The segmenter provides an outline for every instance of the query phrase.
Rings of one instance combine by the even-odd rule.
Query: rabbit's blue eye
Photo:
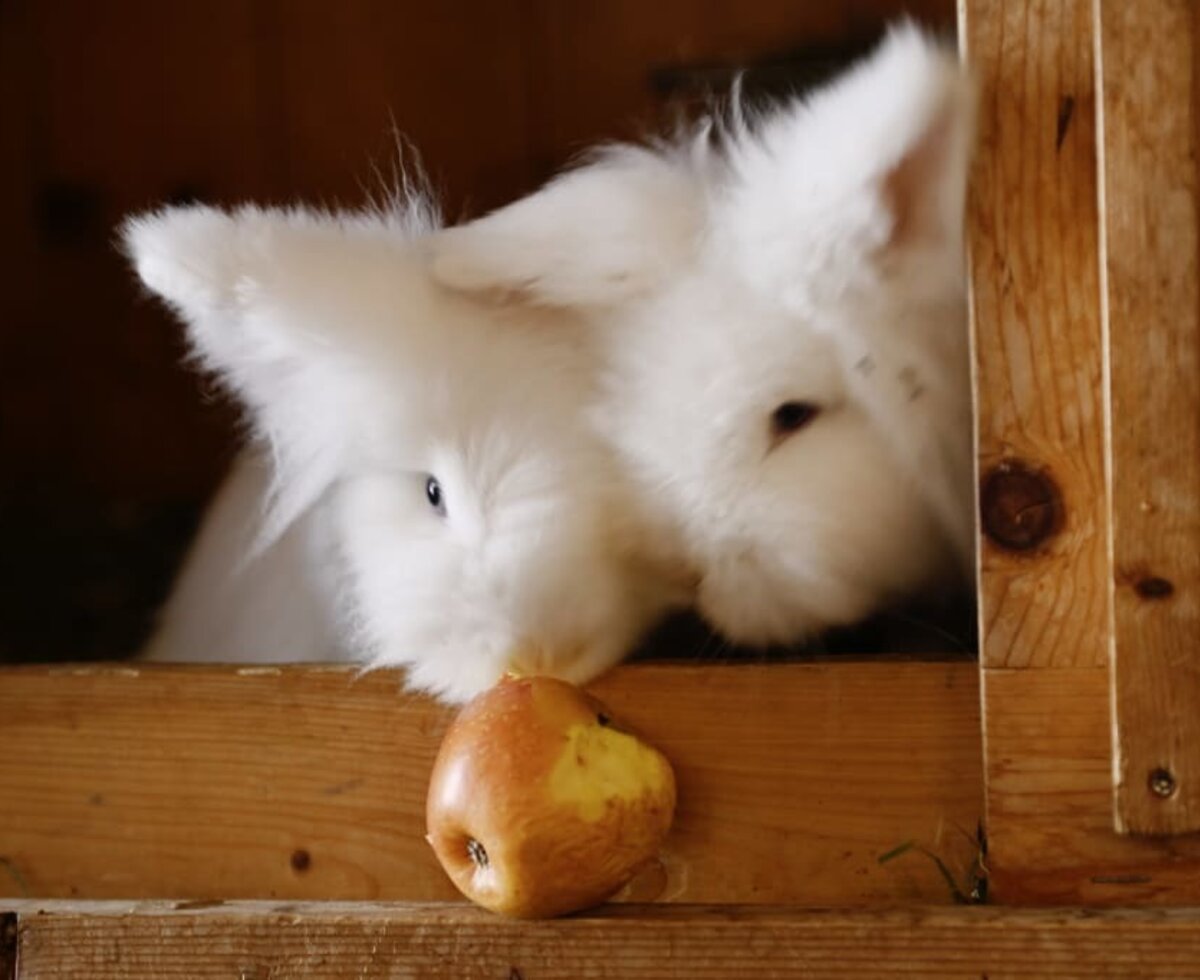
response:
[[[820,407],[810,402],[798,401],[789,401],[781,404],[772,412],[771,421],[772,434],[777,438],[796,432],[810,424],[820,413]]]
[[[446,513],[444,494],[441,486],[438,480],[434,476],[429,476],[426,481],[425,486],[425,492],[427,500],[432,508],[438,513],[442,515]]]

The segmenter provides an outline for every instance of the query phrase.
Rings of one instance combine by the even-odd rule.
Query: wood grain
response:
[[[1118,906],[1200,904],[1200,835],[1169,837],[1128,837],[1117,834],[1112,824],[1112,776],[1109,714],[1105,708],[1109,683],[1106,669],[991,670],[987,674],[990,717],[987,729],[987,776],[989,897],[1006,904]]]
[[[1178,980],[1200,977],[1200,911],[1194,909],[1097,913],[960,908],[852,911],[719,907],[632,907],[557,921],[513,922],[471,908],[375,905],[241,903],[179,910],[162,903],[139,906],[117,903],[49,906],[18,904],[21,980],[70,977],[110,980],[204,978],[378,977],[535,980],[635,977],[644,980],[756,977],[766,978],[881,977],[1168,977]]]
[[[1059,499],[1059,520],[1049,525],[1048,536],[1008,549],[986,534],[980,547],[982,658],[986,667],[1099,666],[1106,663],[1109,624],[1101,334],[1099,309],[1093,49],[1090,0],[961,0],[960,29],[966,57],[980,82],[979,142],[969,195],[971,317],[975,350],[979,466],[984,482],[999,469],[1019,463]]]
[[[1096,30],[1089,0],[962,0],[959,10],[965,53],[981,85],[980,141],[970,194],[969,231],[984,527],[988,528],[988,476],[999,473],[1005,492],[993,499],[1010,546],[985,536],[981,549],[982,684],[990,897],[1000,902],[1118,904],[1200,902],[1200,839],[1128,840],[1114,833],[1108,657],[1111,643],[1112,576],[1108,550],[1102,319],[1100,310],[1095,59]]]
[[[1113,557],[1115,565],[1113,689],[1117,827],[1124,832],[1158,834],[1200,830],[1200,301],[1197,220],[1196,4],[1187,0],[1151,0],[1134,4],[1099,4],[1102,98],[1103,249],[1109,346]]]
[[[435,900],[457,897],[423,840],[425,782],[448,715],[444,708],[401,694],[398,674],[382,672],[358,678],[348,669],[159,667],[136,669],[30,668],[0,671],[0,894],[32,896]],[[616,715],[662,747],[677,769],[681,805],[659,867],[634,884],[627,898],[667,901],[855,905],[886,902],[951,902],[953,895],[931,857],[935,854],[966,889],[977,858],[975,831],[982,809],[977,674],[972,663],[842,663],[720,666],[633,665],[615,672],[593,688]],[[915,847],[887,861],[879,859],[909,841]]]

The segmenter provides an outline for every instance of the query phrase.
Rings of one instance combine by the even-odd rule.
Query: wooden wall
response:
[[[951,24],[951,0],[855,0],[841,4],[762,0],[747,4],[699,0],[572,2],[521,0],[507,3],[292,0],[6,0],[0,4],[0,254],[0,538],[0,659],[118,655],[135,644],[201,505],[226,466],[235,440],[233,410],[181,366],[180,333],[159,308],[139,295],[113,244],[114,226],[128,212],[166,201],[294,200],[357,205],[396,159],[393,126],[419,148],[453,218],[487,209],[534,187],[582,147],[600,138],[632,135],[654,125],[667,105],[663,69],[740,66],[809,46],[871,37],[884,19],[906,9],[931,22]]]

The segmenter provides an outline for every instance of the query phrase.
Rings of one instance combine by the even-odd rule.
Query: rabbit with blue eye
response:
[[[674,554],[698,576],[697,607],[725,636],[749,644],[789,643],[862,618],[913,596],[951,592],[967,581],[973,567],[972,440],[962,216],[973,115],[973,88],[951,51],[907,22],[894,27],[872,55],[814,94],[753,117],[739,110],[690,138],[653,148],[611,147],[524,201],[436,237],[433,263],[440,280],[468,296],[502,292],[587,318],[603,339],[606,368],[593,416],[638,486],[658,554]]]
[[[647,558],[630,489],[610,447],[601,439],[583,409],[596,390],[595,359],[579,317],[565,311],[513,310],[448,292],[431,278],[424,245],[439,225],[425,197],[416,192],[382,212],[329,214],[298,210],[178,208],[136,217],[123,228],[124,244],[144,284],[184,320],[193,353],[245,406],[254,438],[213,503],[145,656],[172,661],[348,661],[405,667],[410,685],[453,701],[469,698],[513,668],[584,682],[625,656],[648,626],[685,596],[677,568]]]

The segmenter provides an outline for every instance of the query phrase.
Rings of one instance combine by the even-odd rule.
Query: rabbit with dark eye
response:
[[[432,280],[424,248],[438,224],[424,197],[416,193],[385,212],[331,215],[299,210],[182,208],[135,217],[123,228],[124,243],[144,283],[180,314],[196,357],[244,404],[257,439],[217,496],[146,654],[152,660],[295,661],[340,660],[406,667],[409,684],[451,700],[466,699],[514,668],[583,682],[622,658],[663,610],[682,601],[676,568],[645,557],[633,499],[612,449],[598,436],[583,409],[595,392],[595,360],[580,319],[564,311],[510,310],[449,292]]]
[[[741,112],[678,143],[651,148],[612,147],[531,197],[435,239],[434,269],[442,281],[466,294],[511,293],[588,318],[605,342],[606,373],[593,415],[641,490],[637,499],[654,531],[650,546],[696,571],[700,611],[735,641],[759,644],[794,641],[862,618],[896,601],[959,586],[973,569],[972,443],[962,215],[975,93],[952,52],[907,23],[894,28],[871,56],[813,95],[752,118]]]

